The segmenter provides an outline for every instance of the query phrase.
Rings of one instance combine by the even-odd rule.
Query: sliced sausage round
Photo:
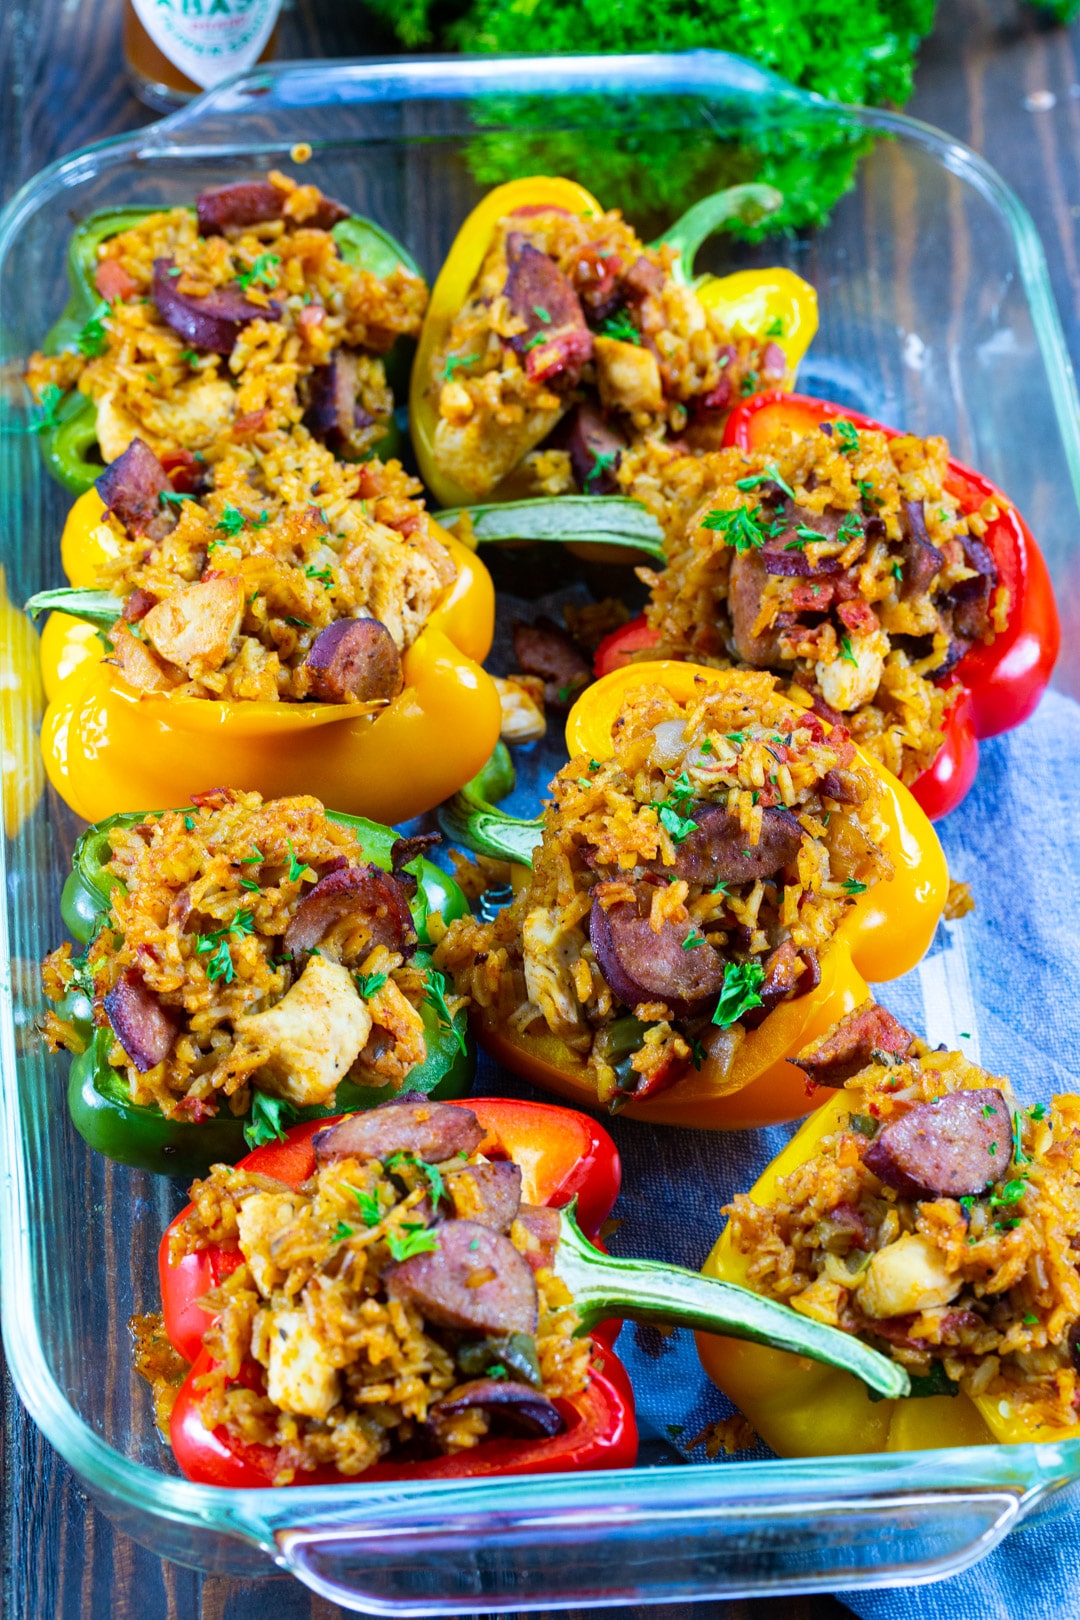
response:
[[[457,1216],[471,1220],[500,1232],[508,1233],[520,1210],[522,1175],[519,1165],[508,1161],[493,1161],[469,1166],[447,1178],[447,1187]]]
[[[309,951],[339,922],[348,917],[362,919],[370,929],[372,943],[396,950],[409,943],[415,932],[407,894],[395,878],[372,863],[335,870],[321,878],[304,896],[284,936],[286,950],[294,954]]]
[[[561,1432],[565,1426],[558,1409],[545,1395],[523,1383],[492,1378],[480,1378],[459,1386],[448,1396],[435,1403],[429,1410],[429,1421],[443,1419],[468,1410],[480,1409],[488,1413],[493,1427],[515,1434],[532,1437],[551,1437]]]
[[[796,860],[805,834],[795,815],[784,807],[768,807],[763,812],[759,843],[752,846],[738,816],[720,805],[700,804],[690,810],[689,817],[697,823],[696,828],[677,846],[674,866],[656,866],[665,875],[673,874],[689,883],[710,886],[719,881],[738,884],[770,877]]]
[[[393,699],[402,691],[404,681],[401,657],[390,631],[380,620],[369,618],[339,619],[319,633],[307,654],[304,666],[309,675],[309,695],[317,701],[339,703],[354,698],[364,702]]]
[[[561,440],[569,454],[575,480],[579,488],[592,495],[611,494],[619,488],[616,473],[622,453],[626,448],[626,441],[623,435],[605,421],[598,409],[586,402],[582,402],[574,408],[567,419]]]
[[[205,189],[195,200],[199,233],[205,237],[223,233],[229,227],[240,228],[281,218],[285,195],[268,181],[251,180],[226,184]]]
[[[901,547],[903,580],[900,594],[905,598],[917,596],[927,591],[933,579],[944,565],[944,555],[931,542],[926,525],[923,501],[906,501],[902,501],[902,518],[903,542]]]
[[[898,1056],[910,1053],[915,1037],[884,1006],[867,1001],[839,1021],[820,1039],[790,1060],[820,1086],[839,1087],[870,1064],[878,1052]]]
[[[272,300],[264,307],[248,301],[238,283],[216,288],[204,295],[183,294],[177,289],[174,262],[170,257],[154,260],[152,295],[162,319],[180,336],[197,348],[226,355],[230,355],[244,325],[256,319],[275,320],[281,315],[280,306]]]
[[[649,898],[642,893],[636,903],[622,902],[606,909],[598,899],[593,901],[590,916],[590,939],[596,960],[609,987],[623,1004],[632,1008],[643,1002],[663,1001],[676,1017],[689,1017],[717,998],[723,988],[725,961],[708,942],[683,948],[692,931],[692,923],[665,922],[659,932],[654,931],[649,920]]]
[[[525,1251],[525,1258],[534,1271],[549,1268],[554,1264],[555,1255],[561,1231],[561,1218],[558,1210],[547,1206],[522,1203],[518,1211],[517,1222],[526,1230],[534,1246]]]
[[[1002,1092],[995,1087],[953,1092],[933,1101],[920,1103],[882,1127],[864,1155],[863,1162],[876,1176],[903,1196],[912,1198],[975,1195],[1008,1176],[1013,1131],[1010,1111]]]
[[[359,379],[359,354],[351,349],[339,348],[327,364],[315,367],[309,380],[304,423],[316,437],[336,452],[348,449],[351,435],[357,430],[370,426],[376,419],[358,403]]]
[[[172,486],[164,467],[156,454],[141,438],[135,437],[120,456],[110,463],[95,481],[95,489],[110,512],[132,535],[158,539],[176,525],[176,515],[164,509],[161,500],[162,493],[171,492]]]
[[[128,967],[104,998],[104,1009],[113,1030],[128,1057],[141,1074],[149,1071],[168,1057],[178,1031],[177,1015],[162,1004],[158,997],[145,983],[138,969]]]
[[[435,1228],[439,1249],[422,1253],[387,1268],[383,1278],[389,1296],[414,1304],[429,1321],[441,1326],[488,1334],[523,1333],[536,1335],[538,1323],[538,1300],[536,1280],[530,1266],[508,1238],[474,1221],[453,1220]]]
[[[436,1102],[413,1092],[363,1112],[349,1115],[336,1126],[316,1134],[313,1139],[317,1161],[321,1164],[348,1157],[363,1160],[383,1160],[397,1152],[410,1153],[429,1163],[442,1163],[461,1153],[468,1155],[476,1151],[486,1134],[473,1111]]]

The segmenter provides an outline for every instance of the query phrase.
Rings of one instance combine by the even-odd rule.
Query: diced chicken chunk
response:
[[[928,1240],[919,1234],[907,1233],[874,1254],[864,1274],[858,1293],[858,1302],[865,1315],[877,1319],[908,1315],[932,1307],[947,1304],[957,1296],[963,1285],[963,1279],[947,1270],[943,1256]]]
[[[605,406],[618,408],[630,413],[641,411],[655,413],[662,410],[664,402],[659,366],[653,353],[642,346],[606,337],[596,337],[594,353],[601,400]]]
[[[270,1297],[274,1288],[281,1279],[281,1274],[268,1253],[270,1242],[295,1216],[295,1204],[288,1195],[258,1192],[244,1198],[236,1212],[240,1245],[248,1258],[248,1267],[261,1294],[266,1298]]]
[[[435,431],[434,448],[436,462],[444,475],[454,480],[478,499],[486,497],[526,454],[546,438],[564,414],[565,407],[561,402],[555,407],[511,407],[499,415],[483,412],[457,423],[440,418]]]
[[[236,391],[226,378],[196,376],[176,389],[169,400],[148,396],[140,397],[138,418],[128,409],[121,389],[112,390],[97,399],[96,433],[105,462],[116,460],[138,435],[157,451],[167,450],[179,444],[190,450],[205,449],[228,430],[236,410]]]
[[[500,701],[502,715],[500,733],[501,738],[508,743],[520,744],[537,740],[546,734],[546,719],[542,708],[532,693],[523,685],[511,678],[493,677]]]
[[[284,1097],[298,1107],[326,1104],[366,1044],[372,1028],[372,1017],[347,968],[321,956],[312,956],[298,981],[277,1004],[261,1012],[237,1016],[235,1027],[240,1039],[266,1053],[256,1081],[262,1089]]]
[[[172,690],[177,682],[166,673],[151,650],[135,636],[126,624],[119,622],[109,632],[120,673],[123,679],[138,691],[145,694],[163,693]]]
[[[239,631],[243,610],[243,587],[239,578],[232,575],[191,584],[151,609],[142,622],[145,635],[157,652],[170,662],[184,669],[194,679],[219,669],[226,659]]]
[[[564,929],[559,913],[539,906],[528,913],[523,926],[524,971],[529,998],[539,1007],[548,1026],[555,1034],[572,1044],[588,1036],[574,982],[573,967],[583,951],[584,940],[579,928]]]
[[[411,1071],[425,1060],[427,1053],[426,1036],[422,1017],[392,978],[388,978],[383,986],[367,1000],[367,1008],[373,1022],[372,1034],[361,1058],[359,1075],[375,1087],[385,1083],[399,1087]]]
[[[304,1312],[296,1310],[276,1312],[269,1347],[269,1363],[267,1371],[267,1393],[271,1401],[283,1410],[321,1420],[326,1419],[340,1398],[340,1376],[327,1359],[326,1350]]]
[[[851,658],[841,656],[831,663],[817,662],[815,668],[818,685],[825,703],[842,713],[851,711],[870,701],[878,689],[889,644],[885,634],[879,630],[869,633],[851,633],[849,640]]]

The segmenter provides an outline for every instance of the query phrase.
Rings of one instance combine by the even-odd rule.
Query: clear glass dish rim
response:
[[[621,56],[380,58],[275,64],[230,78],[169,117],[129,134],[106,138],[55,161],[25,184],[0,214],[0,264],[26,219],[44,200],[105,167],[171,156],[227,157],[258,153],[253,143],[199,142],[199,126],[208,116],[229,113],[269,87],[296,86],[299,106],[327,100],[376,103],[408,99],[460,99],[481,94],[578,90],[596,94],[691,94],[728,88],[828,116],[838,108],[727,52],[696,51]],[[505,1480],[235,1490],[195,1485],[130,1460],[106,1442],[75,1412],[47,1367],[31,1282],[31,1258],[24,1238],[31,1212],[16,1087],[0,1087],[0,1280],[5,1351],[19,1395],[45,1437],[98,1494],[193,1528],[236,1534],[276,1556],[275,1532],[302,1526],[346,1524],[356,1508],[375,1526],[383,1509],[425,1524],[457,1513],[505,1515]],[[769,1501],[815,1503],[960,1490],[1006,1490],[1026,1509],[1049,1491],[1080,1478],[1080,1440],[726,1465],[697,1464],[574,1475],[525,1476],[514,1480],[514,1515],[580,1512],[595,1522],[609,1512],[624,1521],[627,1512],[672,1520],[735,1509],[768,1511]],[[978,190],[1008,222],[1080,510],[1080,403],[1040,240],[1025,206],[991,166],[969,147],[929,125],[896,112],[844,106],[842,115],[869,131],[902,136],[933,154],[943,167]],[[13,1074],[17,1062],[10,962],[5,961],[0,999],[0,1070]],[[7,881],[0,882],[0,939],[9,940]],[[319,142],[319,150],[351,143]]]

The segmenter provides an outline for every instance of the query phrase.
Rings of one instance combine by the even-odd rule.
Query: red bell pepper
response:
[[[570,1399],[556,1402],[567,1426],[559,1436],[538,1440],[497,1439],[463,1452],[418,1462],[378,1463],[363,1474],[363,1482],[456,1478],[631,1466],[636,1458],[637,1440],[632,1393],[624,1370],[609,1348],[618,1324],[603,1324],[591,1336],[601,1344],[586,1389]],[[576,1197],[578,1222],[593,1243],[618,1194],[622,1168],[614,1143],[600,1124],[582,1114],[559,1107],[517,1100],[478,1098],[467,1103],[488,1133],[479,1150],[489,1158],[512,1158],[522,1169],[524,1201],[562,1208]],[[173,1409],[170,1432],[174,1453],[185,1476],[193,1481],[240,1488],[269,1486],[278,1468],[274,1448],[237,1440],[224,1429],[208,1431],[201,1418],[196,1382],[213,1364],[201,1341],[209,1319],[196,1302],[242,1263],[238,1250],[222,1246],[187,1255],[176,1267],[169,1263],[170,1236],[191,1211],[188,1205],[169,1226],[158,1251],[165,1329],[176,1351],[193,1363]],[[308,1122],[289,1131],[284,1140],[261,1147],[241,1160],[239,1166],[297,1185],[315,1172],[313,1136],[336,1121]],[[356,1483],[330,1467],[304,1474],[298,1484]]]
[[[994,499],[1000,512],[982,537],[997,565],[1000,583],[1010,591],[1009,622],[990,644],[972,646],[945,683],[965,688],[946,716],[944,743],[932,765],[913,782],[911,792],[931,819],[940,819],[959,804],[974,782],[978,759],[978,740],[1014,728],[1033,712],[1051,676],[1060,646],[1060,624],[1049,572],[1040,549],[1022,516],[994,484],[950,457],[944,486],[966,512],[977,511],[987,499]],[[899,431],[839,405],[805,396],[772,392],[750,398],[734,409],[725,428],[724,445],[750,451],[766,449],[781,426],[805,435],[826,420],[844,419],[857,428],[899,437]],[[594,659],[598,678],[630,661],[630,655],[655,644],[659,638],[641,616],[602,640]]]

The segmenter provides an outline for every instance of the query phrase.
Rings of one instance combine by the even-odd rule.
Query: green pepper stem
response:
[[[462,789],[439,807],[437,814],[441,829],[450,840],[477,853],[530,867],[534,850],[541,840],[543,819],[519,819],[498,810],[491,801],[500,799],[512,791],[515,781],[515,771],[506,745],[500,741],[486,764]]]
[[[35,620],[44,612],[60,611],[102,628],[109,628],[122,615],[124,602],[103,591],[65,587],[37,593],[26,602],[25,611]]]
[[[516,542],[584,543],[638,550],[661,562],[665,561],[664,536],[658,521],[641,502],[627,496],[565,496],[447,509],[433,514],[436,521],[450,527],[462,513],[469,515],[477,545]]]
[[[618,1258],[600,1253],[584,1236],[576,1220],[575,1201],[563,1209],[555,1269],[572,1294],[585,1333],[606,1318],[628,1317],[633,1320],[681,1326],[759,1343],[811,1359],[853,1374],[882,1397],[899,1398],[911,1393],[907,1371],[848,1333],[804,1317],[788,1307],[742,1287],[674,1266],[647,1260]]]
[[[678,255],[672,268],[673,279],[682,284],[690,284],[694,278],[694,262],[697,252],[708,237],[722,225],[734,221],[753,226],[782,206],[784,197],[775,187],[762,184],[742,184],[725,189],[701,200],[684,213],[653,245],[657,247],[666,244],[675,247]]]

